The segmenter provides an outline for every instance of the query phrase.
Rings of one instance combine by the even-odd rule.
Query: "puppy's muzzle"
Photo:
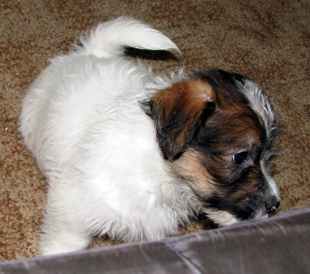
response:
[[[279,208],[280,204],[280,200],[277,196],[271,195],[266,199],[266,204],[265,204],[267,212],[269,215],[272,214]]]

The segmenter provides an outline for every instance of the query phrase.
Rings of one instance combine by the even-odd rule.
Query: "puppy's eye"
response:
[[[243,163],[248,157],[248,151],[242,151],[244,152],[240,152],[233,155],[232,159],[235,164],[239,164],[238,165]]]

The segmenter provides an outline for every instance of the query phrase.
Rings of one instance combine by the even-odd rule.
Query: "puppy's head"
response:
[[[205,213],[214,221],[220,225],[228,225],[243,220],[268,216],[276,210],[280,203],[279,192],[275,181],[271,178],[268,167],[271,159],[274,154],[273,144],[277,129],[275,121],[273,108],[265,92],[254,82],[240,75],[219,70],[195,73],[190,79],[174,84],[170,87],[157,93],[150,101],[151,114],[156,126],[158,140],[165,159],[170,161],[176,174],[188,184],[203,204]]]

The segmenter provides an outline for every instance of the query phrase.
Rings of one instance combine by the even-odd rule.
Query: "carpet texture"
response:
[[[288,0],[284,1],[264,0],[170,0],[139,0],[77,0],[38,0],[34,1],[0,0],[0,159],[0,260],[9,260],[17,258],[36,256],[36,237],[39,231],[46,193],[46,185],[38,170],[34,161],[25,148],[18,132],[18,120],[21,101],[27,88],[53,56],[67,51],[75,40],[84,30],[96,25],[100,22],[124,15],[129,15],[149,23],[172,39],[179,47],[183,54],[177,60],[161,61],[148,61],[156,72],[165,73],[185,67],[189,70],[218,67],[247,75],[261,83],[273,101],[282,130],[276,144],[280,152],[274,164],[274,175],[279,184],[282,197],[282,202],[279,213],[310,206],[310,143],[309,139],[310,127],[310,98],[309,94],[310,78],[310,5],[308,0]],[[186,233],[203,229],[198,223],[193,223],[181,233]],[[114,244],[107,240],[97,239],[95,246]]]

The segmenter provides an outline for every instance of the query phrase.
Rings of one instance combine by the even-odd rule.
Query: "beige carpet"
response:
[[[309,94],[310,78],[310,5],[308,0],[289,0],[285,1],[263,0],[161,0],[138,1],[134,0],[79,0],[28,0],[0,0],[0,166],[0,260],[34,256],[36,251],[36,236],[39,230],[46,192],[45,184],[41,177],[33,160],[25,149],[17,130],[20,103],[28,86],[48,63],[48,59],[60,53],[66,52],[75,39],[84,30],[100,22],[123,15],[129,15],[148,22],[169,36],[180,48],[183,54],[177,61],[150,61],[156,71],[168,72],[185,65],[189,70],[203,68],[219,67],[245,74],[260,81],[273,100],[279,121],[282,125],[282,132],[277,142],[280,154],[275,164],[275,177],[279,182],[282,195],[282,203],[280,213],[299,208],[310,206],[310,140],[310,98]],[[189,227],[190,232],[202,228],[196,224]],[[109,244],[98,239],[96,246]]]

